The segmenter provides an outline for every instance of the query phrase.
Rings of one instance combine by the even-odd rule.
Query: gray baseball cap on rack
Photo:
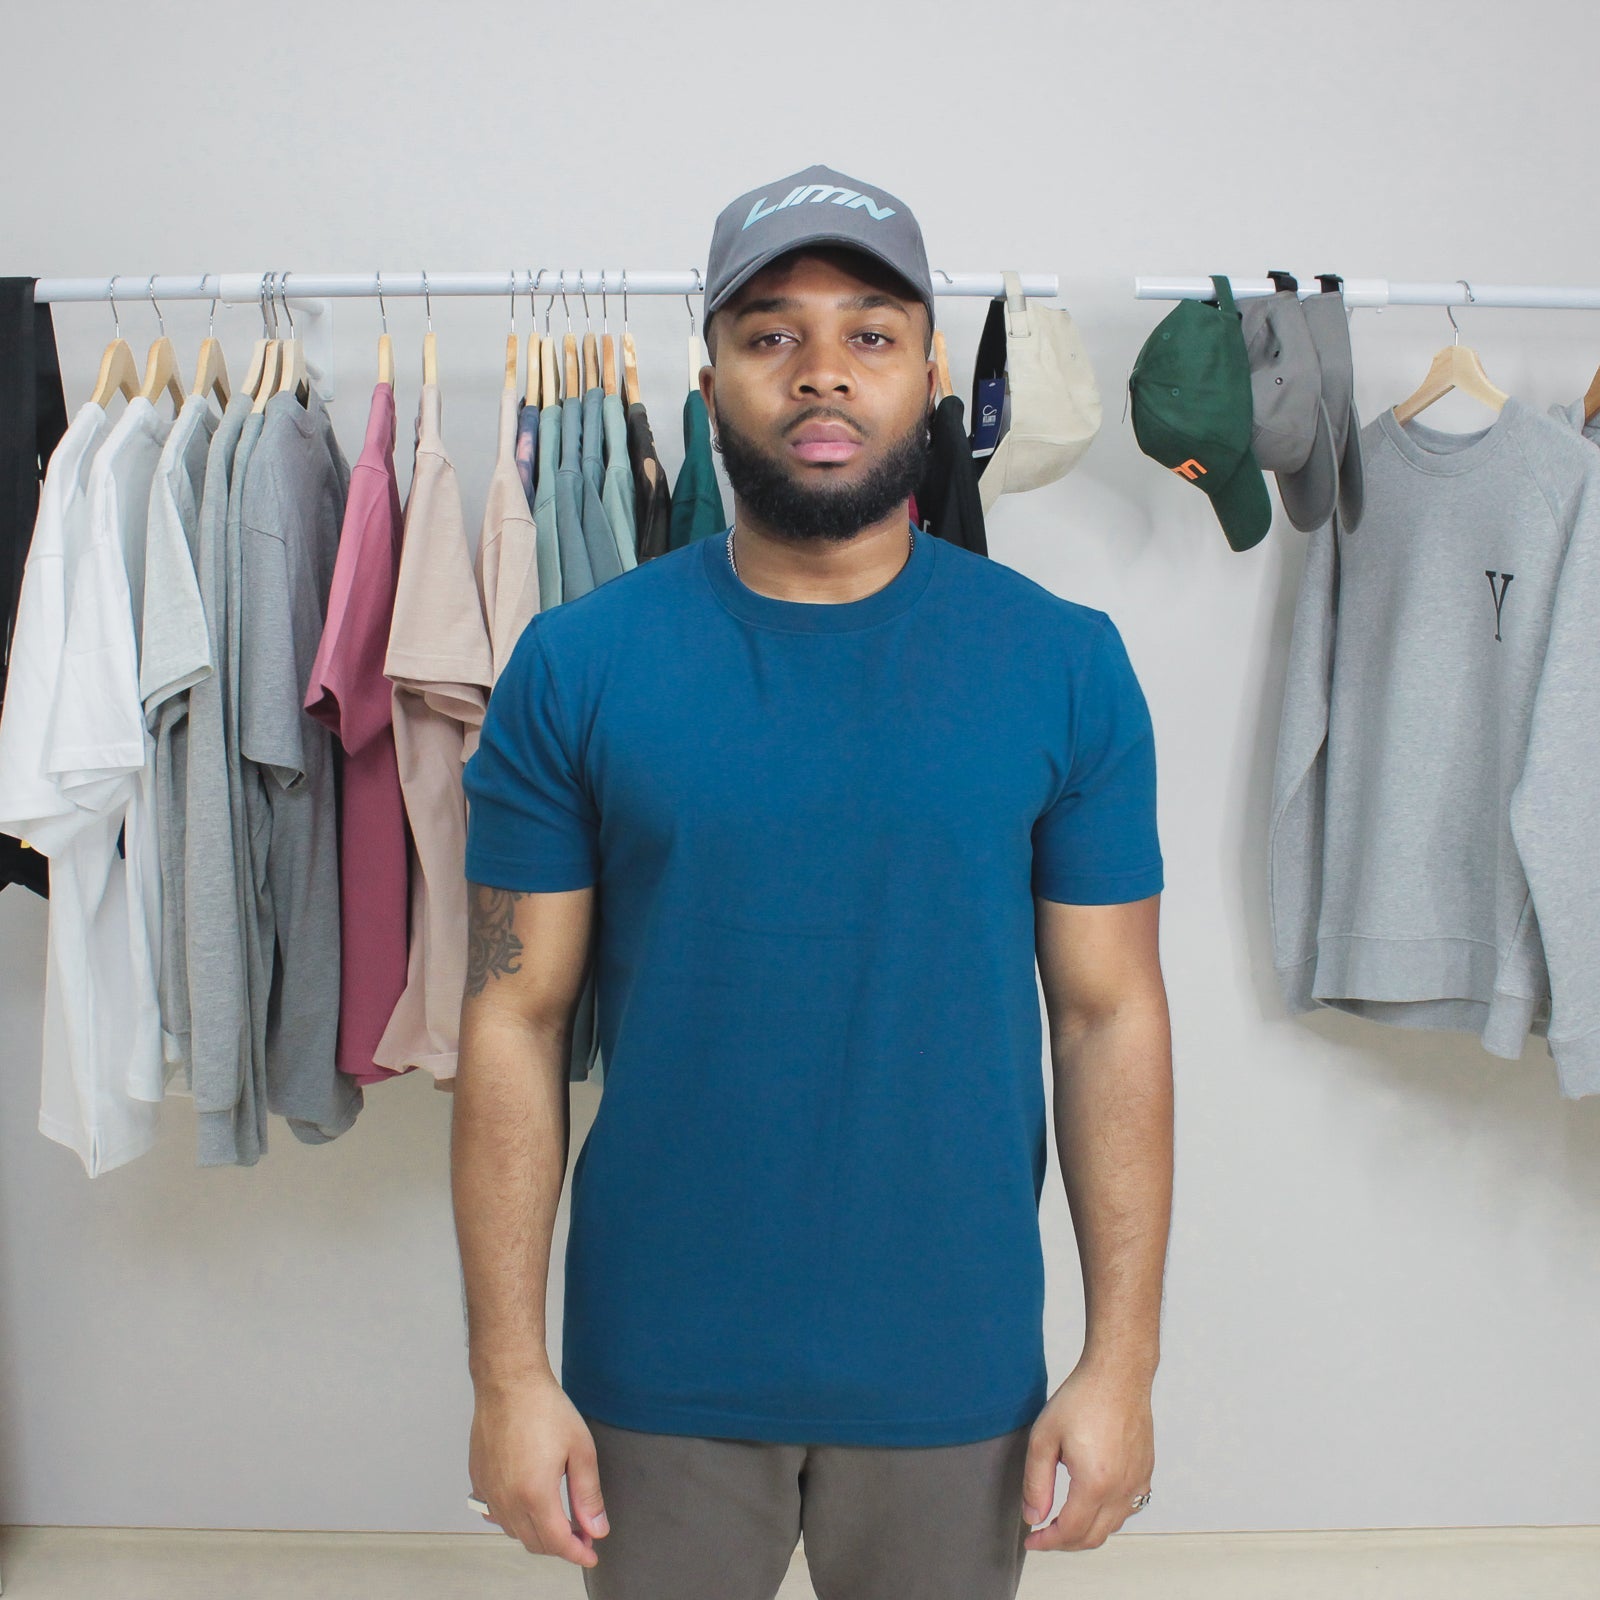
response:
[[[931,328],[934,319],[933,287],[920,227],[908,207],[897,197],[821,165],[816,165],[746,193],[724,208],[715,222],[708,261],[703,310],[707,319],[749,279],[772,260],[803,245],[829,244],[853,248],[876,258],[906,281],[927,309]]]
[[[1252,445],[1260,468],[1276,473],[1281,498],[1292,525],[1305,533],[1321,526],[1333,513],[1338,484],[1336,447],[1322,392],[1322,376],[1315,344],[1295,287],[1282,287],[1265,298],[1250,298],[1241,304],[1241,325],[1251,372],[1253,411]],[[1286,275],[1273,275],[1281,285]]]
[[[1360,522],[1364,506],[1364,472],[1360,436],[1361,424],[1353,396],[1353,369],[1347,310],[1337,274],[1318,275],[1323,293],[1307,296],[1302,302],[1302,310],[1316,349],[1321,375],[1323,401],[1330,420],[1338,466],[1338,509],[1343,532],[1353,531]]]

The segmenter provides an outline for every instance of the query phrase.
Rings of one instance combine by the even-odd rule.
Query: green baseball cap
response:
[[[1212,275],[1216,301],[1183,300],[1151,331],[1128,377],[1134,430],[1141,451],[1207,493],[1231,549],[1241,552],[1259,543],[1271,526],[1272,510],[1264,477],[1252,449],[1253,408],[1250,366],[1238,311],[1228,278]]]

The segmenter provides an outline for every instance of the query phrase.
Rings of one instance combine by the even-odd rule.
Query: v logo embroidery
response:
[[[1494,637],[1497,642],[1503,642],[1500,630],[1502,607],[1507,589],[1515,574],[1501,573],[1489,569],[1485,569],[1490,585],[1495,608],[1496,626]],[[1497,591],[1495,583],[1497,578],[1502,579]]]

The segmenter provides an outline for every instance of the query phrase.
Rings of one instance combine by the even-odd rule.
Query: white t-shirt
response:
[[[150,1032],[155,996],[148,949],[138,950],[129,935],[145,918],[131,915],[128,866],[116,848],[147,760],[148,737],[138,696],[137,652],[127,566],[107,492],[124,480],[114,472],[100,495],[100,516],[91,516],[91,480],[102,450],[114,433],[104,409],[90,401],[78,411],[48,464],[19,599],[0,734],[0,828],[26,840],[51,860],[40,1131],[78,1154],[91,1178],[134,1159],[154,1143],[158,1108],[128,1092],[142,1064],[129,1045],[153,1038],[159,1070],[159,1031]],[[118,420],[141,432],[155,419],[149,402],[135,401],[152,415]]]
[[[158,980],[162,912],[160,871],[155,806],[155,741],[149,730],[140,691],[139,658],[144,602],[147,528],[152,483],[173,421],[160,415],[154,403],[135,396],[117,420],[91,463],[88,482],[90,539],[93,545],[121,555],[124,571],[119,600],[105,603],[118,614],[109,618],[93,607],[80,642],[87,649],[99,650],[108,637],[120,641],[114,669],[109,664],[96,694],[111,702],[96,714],[115,723],[117,742],[136,719],[142,743],[140,764],[128,787],[122,859],[114,859],[109,870],[125,874],[127,941],[127,1034],[123,1043],[128,1093],[138,1100],[159,1101],[164,1095],[166,1074],[160,1022]],[[120,643],[130,627],[135,646],[131,676]],[[73,644],[73,616],[69,614],[69,653]],[[116,583],[107,554],[108,586]]]

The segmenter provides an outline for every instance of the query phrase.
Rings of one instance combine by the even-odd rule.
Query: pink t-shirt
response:
[[[380,1038],[405,987],[407,975],[408,835],[392,720],[392,687],[384,672],[401,548],[402,516],[394,463],[396,412],[392,386],[382,382],[374,388],[364,446],[352,471],[323,632],[309,681],[305,710],[331,729],[345,752],[339,813],[342,958],[337,1068],[365,1085],[400,1074],[373,1061]]]

